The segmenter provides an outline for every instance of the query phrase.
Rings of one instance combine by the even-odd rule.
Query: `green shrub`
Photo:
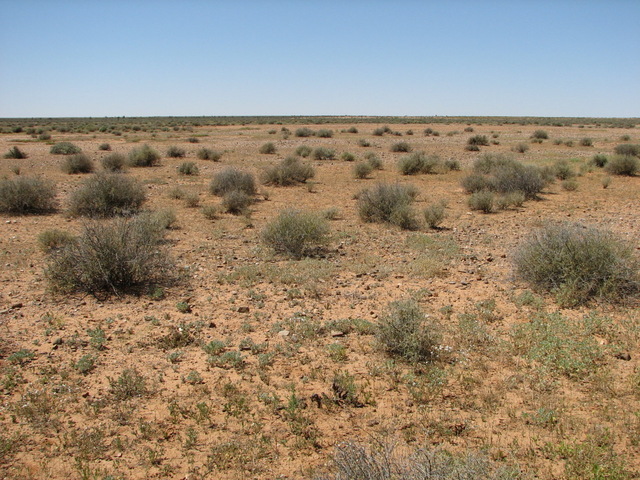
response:
[[[56,193],[55,186],[50,182],[38,177],[26,177],[20,176],[14,179],[8,179],[4,178],[0,179],[0,212],[11,214],[36,214],[52,212],[55,208],[55,197]]]
[[[521,143],[523,142],[519,143],[512,148],[512,151],[523,154],[527,152],[528,151],[530,147],[525,143]]]
[[[321,129],[317,131],[316,135],[321,138],[332,138],[333,136],[333,131],[331,130],[325,129]]]
[[[271,142],[267,142],[260,147],[259,152],[259,153],[264,154],[275,154],[277,150],[276,149],[275,144]]]
[[[403,205],[395,209],[391,214],[388,222],[404,230],[417,230],[419,226],[416,216],[415,211],[408,205]]]
[[[208,160],[216,162],[219,161],[222,156],[222,153],[208,148],[202,148],[197,151],[197,158],[201,160]]]
[[[361,179],[365,179],[372,173],[373,169],[372,164],[365,162],[359,162],[354,165],[353,170],[355,178]]]
[[[577,224],[562,224],[548,226],[532,234],[520,246],[514,257],[514,262],[517,275],[537,289],[544,290],[555,294],[562,305],[573,306],[581,304],[595,298],[610,301],[620,301],[630,296],[636,296],[640,291],[640,264],[634,255],[632,247],[615,238],[612,233]]]
[[[189,193],[185,193],[185,194],[182,199],[183,199],[184,203],[187,208],[195,208],[199,206],[200,202],[200,198],[197,192],[190,192]]]
[[[487,146],[489,145],[489,141],[486,135],[476,135],[474,136],[469,138],[467,142],[467,145],[480,146]]]
[[[366,153],[365,158],[374,170],[382,170],[383,166],[382,160],[374,153],[371,152],[367,154]]]
[[[412,148],[408,142],[396,142],[398,143],[394,143],[391,147],[391,152],[407,152],[405,153],[411,152]]]
[[[591,138],[585,137],[580,140],[580,145],[586,147],[592,147],[593,145],[593,141]]]
[[[296,148],[295,154],[304,158],[308,157],[312,152],[312,151],[311,147],[304,145],[302,145]]]
[[[149,167],[154,166],[158,164],[161,156],[157,152],[147,145],[143,145],[130,151],[128,157],[128,165],[132,167]]]
[[[444,161],[444,168],[449,171],[460,171],[461,167],[459,161],[455,159],[448,159]]]
[[[426,207],[423,211],[423,215],[425,219],[426,224],[429,228],[434,229],[438,228],[446,216],[444,203],[440,202],[440,203],[433,204]]]
[[[350,126],[346,131],[348,133],[356,134],[358,133],[358,129],[354,126]]]
[[[52,146],[49,153],[56,154],[68,155],[80,153],[81,149],[75,145],[69,142],[59,142]]]
[[[224,194],[222,201],[222,205],[225,211],[232,214],[237,215],[245,213],[250,205],[253,203],[253,197],[244,191],[238,190],[232,190]]]
[[[480,151],[480,147],[477,145],[468,144],[465,146],[465,150],[474,152],[478,152]]]
[[[117,172],[124,171],[126,166],[126,160],[124,155],[118,153],[114,153],[105,156],[101,161],[102,166],[104,170],[111,172]]]
[[[532,139],[535,139],[544,140],[549,138],[547,132],[543,130],[536,130],[531,136]]]
[[[465,177],[461,180],[461,184],[466,193],[471,194],[481,191],[486,190],[490,190],[492,186],[489,178],[483,175],[477,174],[472,174]]]
[[[420,173],[429,174],[437,173],[441,166],[440,158],[436,155],[427,155],[422,152],[416,152],[407,156],[401,157],[398,163],[398,170],[404,175],[412,175]]]
[[[196,137],[188,137],[187,140],[190,143],[194,144],[199,143],[199,139]]]
[[[129,215],[137,212],[146,199],[146,195],[143,188],[138,182],[123,175],[115,173],[99,172],[86,179],[80,187],[71,194],[69,205],[69,213],[74,216],[105,217],[119,215]]]
[[[66,157],[63,161],[61,165],[62,171],[68,174],[91,173],[94,169],[94,164],[88,156],[84,154],[75,154]]]
[[[327,246],[329,229],[325,219],[315,213],[303,212],[296,210],[288,209],[281,212],[279,216],[267,225],[262,233],[262,240],[277,252],[297,259],[311,255],[319,248]]]
[[[312,166],[301,162],[295,157],[288,157],[279,164],[266,169],[263,173],[262,178],[262,182],[268,185],[287,186],[305,182],[309,179],[314,177],[315,173]]]
[[[53,290],[61,292],[84,292],[95,295],[101,293],[108,294],[126,292],[167,280],[171,267],[167,254],[162,249],[159,243],[162,237],[162,233],[156,224],[149,221],[149,217],[135,218],[129,219],[121,219],[108,223],[93,222],[85,225],[83,231],[77,240],[52,253],[48,260],[46,276]]]
[[[396,184],[378,184],[375,187],[361,191],[358,195],[358,212],[361,219],[366,222],[381,223],[393,223],[394,213],[399,210],[406,209],[413,201],[417,193],[416,189],[411,186]],[[396,219],[400,218],[401,214],[397,214]]]
[[[295,134],[296,137],[301,137],[303,138],[312,136],[316,133],[314,131],[306,127],[303,127],[296,129]]]
[[[39,135],[38,136],[38,140],[41,141],[48,141],[51,139],[51,135],[49,133],[45,132],[44,132]]]
[[[319,147],[313,150],[313,158],[316,160],[333,160],[335,157],[335,151],[331,149],[324,147]]]
[[[595,167],[601,168],[605,167],[608,161],[608,157],[606,155],[602,154],[597,154],[592,157],[592,158],[590,162],[591,164],[597,166]]]
[[[495,196],[493,192],[485,190],[481,190],[471,194],[468,200],[468,204],[471,209],[481,211],[484,213],[491,213],[494,211],[495,203]]]
[[[640,145],[632,144],[620,144],[615,147],[614,151],[617,155],[628,156],[640,156]]]
[[[474,174],[464,178],[461,183],[463,187],[469,194],[483,190],[488,190],[503,194],[522,192],[527,199],[535,199],[548,182],[544,177],[542,169],[534,166],[526,166],[508,157],[501,155],[484,155],[477,160],[474,165]]]
[[[358,140],[358,145],[361,147],[370,147],[371,145],[371,143],[366,139],[362,139]]]
[[[51,230],[47,230],[38,235],[37,240],[40,247],[44,252],[48,252],[62,248],[69,243],[74,241],[75,237],[68,232],[57,229],[53,229]]]
[[[167,151],[167,157],[172,158],[183,158],[187,155],[185,149],[175,146],[170,146]]]
[[[573,191],[577,190],[578,186],[578,182],[573,178],[568,178],[570,179],[563,180],[561,184],[561,187],[566,191]]]
[[[441,341],[441,336],[435,325],[429,322],[417,303],[413,300],[402,300],[390,303],[380,320],[376,334],[379,343],[384,351],[391,356],[413,363],[426,363],[431,362],[437,358],[438,347]]]
[[[210,184],[209,189],[211,193],[217,196],[223,196],[232,191],[241,191],[249,195],[254,195],[256,192],[256,188],[254,176],[251,174],[232,167],[228,167],[216,174]]]
[[[24,159],[28,158],[28,155],[22,151],[16,146],[13,146],[3,157],[3,158],[8,159]]]
[[[99,145],[98,149],[102,151],[110,151],[111,149],[111,147],[109,143],[103,143]]]
[[[218,216],[218,210],[216,206],[212,205],[206,205],[201,208],[201,213],[202,211],[203,216],[209,220],[215,220]]]
[[[553,171],[556,178],[560,180],[566,180],[575,177],[576,173],[571,166],[566,160],[560,160],[555,162],[553,166]]]
[[[625,155],[616,155],[610,159],[606,166],[606,171],[612,174],[624,176],[633,176],[637,174],[640,169],[640,161],[636,157]]]
[[[199,170],[197,166],[194,162],[184,162],[177,167],[177,172],[182,175],[190,176],[194,176],[199,174]]]
[[[348,162],[352,162],[355,161],[356,157],[355,155],[349,152],[344,152],[341,156],[341,160]]]

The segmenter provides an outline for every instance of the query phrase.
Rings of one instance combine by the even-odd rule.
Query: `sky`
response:
[[[640,0],[174,0],[0,0],[0,117],[198,116],[203,115],[311,115],[640,117]]]

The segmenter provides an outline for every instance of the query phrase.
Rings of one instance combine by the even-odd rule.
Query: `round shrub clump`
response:
[[[311,255],[319,248],[325,246],[328,242],[329,229],[326,220],[317,214],[290,209],[283,211],[272,221],[267,225],[262,233],[262,240],[277,252],[281,253],[296,259]]]
[[[617,239],[611,232],[605,231],[575,223],[565,223],[556,225],[549,225],[542,229],[533,233],[520,245],[514,257],[515,269],[518,277],[529,283],[535,288],[555,294],[562,305],[575,306],[585,303],[591,299],[598,299],[608,301],[622,301],[640,293],[640,263],[633,253],[632,247]]]
[[[80,153],[81,149],[75,145],[69,142],[59,142],[52,146],[49,153],[56,154],[68,155]]]
[[[407,210],[417,194],[415,187],[397,184],[378,184],[372,188],[361,191],[358,195],[358,212],[361,219],[366,222],[379,223],[388,223],[397,224],[397,222],[404,222],[408,216]]]
[[[113,173],[99,172],[86,179],[79,189],[72,193],[70,200],[69,209],[70,214],[74,216],[105,217],[120,215],[130,215],[138,211],[146,198],[145,189],[137,182],[124,175]]]
[[[243,191],[237,190],[231,190],[223,196],[222,205],[225,211],[232,214],[237,215],[241,214],[247,211],[247,209],[253,202],[253,197]]]
[[[130,151],[128,157],[128,162],[129,166],[134,167],[149,167],[154,166],[158,164],[160,159],[160,154],[147,145],[143,145]]]
[[[119,172],[125,170],[126,164],[126,160],[124,155],[118,153],[114,153],[105,156],[101,161],[102,166],[104,170],[111,172]]]
[[[0,212],[4,213],[20,215],[21,214],[32,214],[47,213],[55,210],[55,197],[56,193],[55,186],[50,182],[38,177],[29,177],[19,176],[13,179],[0,179]]]
[[[232,191],[241,191],[249,195],[254,195],[256,192],[256,188],[254,176],[251,174],[232,167],[228,167],[216,174],[210,184],[209,189],[212,194],[218,196],[223,196]]]
[[[94,165],[90,158],[87,155],[79,153],[81,154],[76,154],[66,157],[62,163],[61,167],[62,171],[68,174],[91,173],[94,169]]]
[[[640,169],[640,160],[636,157],[625,155],[617,155],[610,159],[605,168],[608,172],[615,175],[628,176],[633,176],[637,174]]]
[[[163,233],[148,215],[138,218],[117,220],[107,224],[95,222],[85,225],[84,230],[78,238],[67,243],[62,248],[52,251],[45,274],[53,290],[61,292],[83,292],[95,295],[100,293],[107,294],[126,292],[140,287],[165,281],[169,275],[171,265],[166,252],[162,250],[160,243]]]
[[[182,148],[175,146],[170,146],[167,151],[167,157],[172,158],[184,158],[186,155],[186,150]]]
[[[303,183],[307,180],[315,176],[315,172],[312,166],[302,162],[296,157],[288,157],[279,164],[266,169],[262,175],[262,182],[267,185],[288,186],[299,183]]]
[[[197,151],[197,158],[201,160],[208,160],[216,162],[219,161],[222,156],[222,153],[208,148],[202,148]]]

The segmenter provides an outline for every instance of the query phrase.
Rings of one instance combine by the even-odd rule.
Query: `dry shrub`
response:
[[[39,177],[24,177],[20,176],[14,179],[0,179],[0,212],[12,214],[36,214],[52,212],[55,208],[55,197],[56,193],[55,186],[50,182]]]
[[[361,191],[358,195],[358,210],[360,218],[365,222],[380,223],[394,223],[406,216],[406,211],[418,193],[414,186],[395,184],[379,184],[371,188]]]
[[[126,160],[124,155],[118,153],[114,153],[105,156],[101,161],[102,166],[104,170],[111,172],[120,172],[125,170],[126,166]]]
[[[518,277],[540,290],[548,291],[556,295],[561,304],[572,306],[583,304],[592,299],[597,299],[614,302],[636,297],[640,291],[640,263],[633,253],[633,248],[616,238],[612,233],[575,223],[564,223],[557,225],[549,225],[542,229],[533,233],[519,247],[514,257],[515,268]]]
[[[300,162],[299,158],[293,157],[288,157],[279,164],[266,169],[262,175],[262,182],[267,185],[286,186],[294,185],[298,183],[303,183],[307,180],[315,176],[315,172],[312,166],[308,164]]]
[[[99,172],[86,179],[77,191],[72,193],[69,204],[69,212],[73,216],[106,217],[118,215],[129,215],[138,211],[146,199],[146,195],[142,186],[136,181],[118,173],[111,173]]]
[[[128,165],[132,167],[149,167],[154,166],[158,164],[160,160],[160,154],[147,145],[143,145],[130,151],[128,157]]]
[[[214,176],[209,188],[211,193],[217,196],[223,196],[230,192],[235,190],[244,192],[248,195],[254,195],[256,192],[256,188],[254,176],[251,174],[232,167],[228,167]]]
[[[167,254],[161,247],[160,243],[164,231],[147,216],[128,219],[120,219],[107,223],[92,222],[85,225],[83,231],[77,239],[66,244],[51,254],[45,273],[50,285],[55,292],[83,292],[95,295],[99,293],[119,293],[134,290],[140,287],[167,280],[171,267]]]
[[[222,206],[227,213],[238,215],[246,212],[248,208],[253,202],[253,197],[249,195],[245,192],[240,190],[232,190],[224,195],[222,201]]]
[[[69,156],[64,159],[61,165],[62,171],[68,174],[91,173],[94,169],[94,165],[90,158],[86,155],[81,153]]]
[[[436,155],[427,155],[423,152],[417,152],[401,158],[398,163],[398,170],[404,175],[412,175],[421,173],[428,174],[433,174],[438,172],[441,167],[441,159]]]
[[[300,211],[291,209],[283,210],[273,221],[267,225],[262,233],[262,240],[277,252],[297,259],[311,255],[319,248],[324,247],[328,242],[329,228],[324,218],[314,213]]]
[[[633,176],[637,174],[640,169],[640,160],[636,157],[625,155],[617,155],[610,159],[605,168],[609,173],[624,176]]]

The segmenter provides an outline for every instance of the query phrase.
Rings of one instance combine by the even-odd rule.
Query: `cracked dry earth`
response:
[[[547,221],[579,222],[612,231],[638,250],[640,246],[640,177],[613,177],[609,188],[602,188],[603,170],[587,166],[594,153],[611,154],[623,134],[640,144],[638,129],[580,126],[544,127],[550,138],[519,155],[511,149],[541,127],[533,125],[473,125],[474,133],[463,132],[467,124],[391,126],[404,135],[373,136],[377,124],[357,124],[358,134],[346,133],[349,123],[322,125],[335,131],[333,138],[284,138],[279,125],[193,126],[157,132],[130,131],[119,137],[105,133],[52,133],[53,140],[74,142],[97,163],[106,153],[127,152],[145,142],[163,155],[159,167],[130,168],[125,174],[145,184],[148,210],[173,209],[178,220],[166,233],[165,246],[175,264],[176,281],[141,293],[99,298],[89,295],[51,293],[44,272],[48,256],[38,247],[38,234],[56,228],[78,234],[88,220],[66,216],[67,199],[87,175],[67,175],[60,170],[61,156],[49,154],[50,144],[31,140],[26,133],[0,135],[0,152],[19,145],[30,157],[20,160],[0,159],[0,176],[42,175],[56,183],[59,209],[50,215],[0,216],[0,327],[2,342],[0,365],[0,479],[80,478],[169,479],[311,478],[329,473],[335,446],[350,439],[361,443],[396,442],[399,449],[442,448],[454,453],[477,452],[496,465],[506,465],[533,479],[581,478],[581,465],[599,465],[621,475],[589,478],[637,478],[640,467],[640,315],[636,307],[593,303],[574,309],[561,309],[552,296],[535,291],[513,275],[512,255],[518,244]],[[506,152],[524,163],[547,165],[566,158],[577,172],[577,191],[566,191],[556,181],[535,201],[487,215],[470,209],[460,182],[481,152]],[[199,208],[221,202],[207,191],[212,175],[231,165],[256,174],[291,154],[301,145],[334,148],[337,160],[310,160],[317,174],[305,184],[288,187],[261,186],[248,215],[219,214],[211,221]],[[413,298],[442,334],[439,359],[431,365],[414,366],[388,356],[379,348],[374,331],[391,301]],[[440,229],[406,230],[359,220],[355,195],[379,182],[406,183],[417,187],[416,211],[443,200],[448,207]],[[556,312],[570,325],[595,324],[583,338],[598,357],[581,375],[568,375],[526,352],[536,337],[521,338],[519,327]],[[332,210],[330,245],[315,257],[295,261],[273,253],[259,238],[264,226],[286,207],[321,212]],[[420,150],[458,161],[462,170],[432,175],[402,176],[395,166],[404,153],[391,153],[391,145],[401,140]],[[354,179],[353,163],[340,160],[341,153],[376,152],[384,166],[366,179]],[[465,150],[466,139],[479,133],[499,142],[472,152]],[[199,207],[191,208],[168,194],[177,186],[198,196]],[[219,162],[196,159],[196,151],[204,146],[225,152]],[[175,168],[185,160],[197,162],[199,176],[180,176]],[[164,153],[171,144],[186,149],[186,159],[167,158]],[[261,144],[274,142],[277,154],[259,154]],[[579,138],[592,137],[593,147],[580,147]],[[440,136],[424,136],[427,126],[439,131]],[[87,372],[81,366],[82,358],[94,362]],[[572,140],[576,146],[554,143],[552,139]],[[561,352],[570,335],[553,346]],[[359,147],[359,139],[369,140],[370,147]],[[108,141],[112,152],[97,149]]]

